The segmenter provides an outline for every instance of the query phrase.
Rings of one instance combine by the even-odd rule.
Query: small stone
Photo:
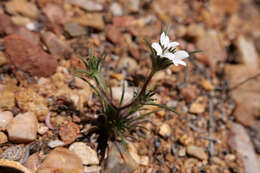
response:
[[[115,44],[120,42],[120,41],[122,38],[122,34],[118,28],[113,26],[109,26],[107,27],[106,28],[106,36],[108,40]]]
[[[7,128],[8,136],[10,141],[20,143],[24,143],[34,141],[37,137],[38,122],[36,117],[32,112],[29,112],[25,113],[16,115],[14,119],[8,124]]]
[[[6,159],[0,159],[0,164],[1,172],[6,173],[11,173],[15,172],[24,173],[33,173],[30,170],[25,167],[19,162]]]
[[[7,64],[7,60],[3,52],[1,50],[0,52],[0,66]]]
[[[39,123],[38,129],[37,132],[41,135],[43,135],[48,132],[49,128],[44,124],[43,123]]]
[[[213,12],[219,13],[221,14],[226,13],[231,14],[237,12],[239,8],[239,2],[235,0],[210,0],[210,7],[211,7]]]
[[[0,14],[0,34],[9,34],[13,33],[17,30],[17,26],[13,23],[10,17],[4,14]]]
[[[0,112],[0,130],[5,130],[7,126],[11,121],[13,118],[13,113],[9,111],[3,111],[5,112]]]
[[[128,143],[127,146],[128,151],[130,155],[135,161],[137,164],[140,164],[140,157],[137,152],[137,150],[134,144],[132,143]]]
[[[48,154],[46,158],[40,166],[38,170],[37,169],[37,173],[61,172],[62,173],[83,173],[84,168],[81,160],[72,152],[65,148],[56,148]]]
[[[0,156],[1,159],[6,159],[16,161],[21,161],[19,160],[23,159],[24,154],[25,150],[25,148],[21,145],[14,145],[16,146],[12,146],[8,148],[5,150],[4,151]]]
[[[47,104],[47,100],[36,91],[32,88],[23,88],[21,86],[17,92],[15,97],[18,105],[23,111],[30,112],[34,112],[37,117],[40,121],[45,120],[45,116],[49,113],[48,105]]]
[[[76,37],[81,36],[86,34],[86,30],[82,27],[77,24],[78,23],[71,22],[70,23],[66,23],[64,26],[64,30],[72,37]]]
[[[239,58],[239,62],[244,64],[250,67],[251,68],[255,68],[256,70],[259,66],[258,62],[258,55],[253,41],[251,40],[246,39],[242,34],[241,36],[239,36],[236,42],[236,45],[238,49],[238,52],[239,56],[235,56]]]
[[[15,105],[15,93],[17,89],[16,82],[11,82],[4,86],[5,87],[1,90],[0,99],[0,109],[7,110],[11,110]]]
[[[190,108],[189,112],[196,114],[200,114],[205,112],[206,106],[205,104],[195,102],[193,103],[192,104]]]
[[[172,129],[171,128],[167,123],[163,123],[159,128],[159,132],[158,132],[161,136],[165,137],[169,137],[172,133]]]
[[[126,1],[126,2],[130,11],[133,12],[138,12],[140,7],[140,0],[130,0]]]
[[[243,164],[245,167],[245,172],[255,173],[259,173],[260,171],[258,165],[255,151],[252,143],[249,136],[248,135],[246,130],[242,125],[235,123],[231,123],[230,125],[229,123],[230,129],[229,140],[228,142],[229,146],[233,149],[240,155],[243,162]]]
[[[129,27],[134,23],[135,19],[134,20],[133,16],[117,16],[113,18],[113,25],[119,27]]]
[[[98,30],[103,30],[105,26],[103,18],[103,14],[101,13],[88,13],[84,14],[84,15],[72,18],[72,22],[73,21],[79,24],[80,25],[94,28]]]
[[[8,142],[8,139],[6,135],[4,135],[6,134],[0,131],[0,145],[5,143]]]
[[[179,139],[179,142],[185,146],[186,146],[190,145],[194,143],[194,138],[186,134],[182,135]]]
[[[209,80],[204,79],[201,81],[201,85],[205,90],[210,91],[214,90],[214,86],[212,84]]]
[[[48,3],[42,10],[42,11],[48,18],[51,23],[58,24],[63,24],[68,21],[68,18],[65,12],[65,11],[60,5],[52,3]]]
[[[68,0],[67,2],[71,3],[72,4],[80,7],[88,11],[102,11],[103,9],[103,5],[98,3],[94,1],[88,0]]]
[[[124,57],[120,58],[118,62],[118,66],[116,66],[120,69],[124,69],[128,71],[130,73],[132,73],[136,71],[137,63],[135,59],[128,57]]]
[[[54,148],[64,146],[65,144],[63,141],[59,140],[53,140],[49,142],[48,141],[48,145],[50,148]]]
[[[244,104],[238,103],[237,102],[235,110],[233,114],[237,122],[238,122],[243,125],[249,127],[247,126],[251,126],[255,123],[255,119],[254,117],[251,113],[245,106]]]
[[[75,153],[82,161],[84,165],[97,164],[99,164],[99,159],[98,159],[96,151],[94,150],[90,147],[85,144],[86,143],[80,142],[76,142],[72,144],[71,144],[69,148],[69,150]]]
[[[35,153],[31,155],[30,155],[24,164],[24,166],[31,170],[33,173],[35,173],[40,165],[40,160],[39,153]]]
[[[180,148],[178,152],[178,156],[182,157],[186,156],[186,149],[184,148]]]
[[[71,58],[70,57],[72,51],[69,47],[68,45],[67,45],[54,34],[51,32],[43,32],[41,35],[44,42],[47,46],[52,55],[56,55],[67,58]]]
[[[21,14],[25,16],[33,18],[37,18],[39,14],[39,11],[35,4],[27,1],[25,0],[14,0],[7,2],[5,5],[6,9],[10,14],[14,14],[14,15],[18,13],[19,14]]]
[[[64,125],[60,128],[59,134],[62,140],[65,144],[70,144],[76,140],[80,131],[80,129],[78,125],[72,122],[70,122]]]
[[[100,173],[101,169],[101,167],[99,166],[85,166],[84,169],[84,173]]]
[[[139,164],[143,166],[148,166],[149,164],[149,157],[147,156],[140,156],[140,163]]]
[[[120,4],[116,2],[115,2],[111,4],[110,9],[111,13],[115,16],[122,16],[123,15],[123,11],[122,8]]]
[[[33,45],[32,43],[19,36],[15,34],[12,34],[4,38],[4,44],[6,49],[6,53],[10,59],[10,63],[16,68],[26,72],[28,72],[33,75],[40,76],[47,76],[51,75],[56,72],[56,68],[58,64],[57,60],[52,56],[43,51],[40,46]]]
[[[12,19],[13,23],[19,26],[25,27],[27,24],[31,22],[31,20],[29,18],[21,16],[13,16],[12,18],[11,16],[11,21]]]
[[[124,96],[123,105],[129,103],[133,97],[134,96],[134,92],[135,88],[133,87],[126,87],[125,90]],[[112,87],[112,91],[113,97],[115,100],[119,102],[121,98],[122,92],[122,87]]]
[[[204,150],[203,148],[192,145],[190,147],[189,145],[186,149],[186,150],[188,154],[201,160],[206,160],[208,159],[208,155],[207,154]]]
[[[196,87],[192,86],[186,86],[188,87],[182,88],[180,90],[180,94],[183,99],[188,103],[190,103],[196,99],[197,97],[197,95],[198,91],[197,93]]]

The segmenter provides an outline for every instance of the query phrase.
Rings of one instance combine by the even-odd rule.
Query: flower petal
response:
[[[175,55],[172,53],[168,52],[168,53],[163,54],[163,57],[165,57],[171,60],[175,59]]]
[[[180,45],[179,44],[178,42],[170,42],[167,47],[170,48],[174,48]]]
[[[168,36],[163,32],[161,35],[160,40],[161,45],[165,48],[166,46],[167,48],[167,44],[168,45],[170,41]]]
[[[158,56],[160,56],[162,53],[162,49],[159,43],[155,42],[153,43],[152,44],[152,48],[154,48]]]
[[[186,51],[176,51],[178,52],[174,53],[176,57],[176,59],[177,59],[181,60],[190,56],[189,55]]]

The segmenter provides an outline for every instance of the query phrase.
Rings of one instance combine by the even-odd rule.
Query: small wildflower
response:
[[[160,43],[154,42],[153,44],[152,42],[152,47],[156,52],[157,56],[167,58],[172,61],[174,65],[178,66],[180,64],[186,66],[186,63],[182,60],[184,59],[190,56],[189,55],[185,50],[176,51],[176,47],[180,45],[179,44],[178,42],[170,42],[170,40],[168,36],[163,32],[162,33],[160,37]]]

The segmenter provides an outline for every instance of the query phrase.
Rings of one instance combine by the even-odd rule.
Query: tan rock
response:
[[[7,126],[11,121],[13,118],[13,113],[9,111],[3,111],[5,112],[0,112],[0,130],[5,130]]]
[[[208,159],[208,155],[207,154],[204,150],[203,148],[192,145],[190,147],[189,145],[186,149],[186,150],[188,154],[201,160],[206,160]]]
[[[192,104],[189,111],[192,113],[196,114],[200,114],[204,112],[205,112],[206,106],[205,104],[201,103],[194,102],[193,104],[192,102]]]
[[[103,14],[101,13],[88,13],[84,15],[78,17],[72,18],[73,21],[83,26],[92,27],[99,30],[103,30],[105,26],[103,19]]]
[[[38,123],[36,116],[31,112],[26,112],[28,113],[19,114],[8,124],[7,129],[9,140],[15,142],[19,143],[30,142],[36,139],[37,135]]]
[[[24,164],[24,166],[31,170],[31,171],[35,173],[40,165],[40,162],[39,153],[35,153],[31,155],[30,155]]]
[[[8,142],[8,139],[6,135],[4,135],[6,134],[0,131],[0,145],[5,143]]]
[[[32,21],[29,19],[29,18],[21,16],[13,16],[12,18],[11,16],[11,21],[12,19],[13,23],[19,26],[23,26],[24,27]]]
[[[3,52],[1,50],[0,52],[0,66],[7,64],[7,60]]]
[[[18,106],[24,111],[27,111],[34,112],[39,120],[44,120],[46,115],[49,113],[49,110],[47,106],[47,100],[36,92],[33,88],[20,88],[16,94],[16,98]]]
[[[172,128],[168,125],[170,124],[164,123],[159,127],[159,132],[158,132],[161,136],[165,137],[169,137],[172,133]]]
[[[27,1],[25,0],[13,0],[6,3],[6,8],[9,13],[14,14],[21,14],[25,16],[35,18],[39,15],[39,11],[35,4]]]
[[[246,39],[242,34],[241,36],[239,36],[236,42],[236,46],[238,49],[238,55],[240,56],[235,56],[238,58],[239,62],[244,64],[250,67],[251,68],[255,68],[256,70],[259,66],[258,54],[257,53],[253,40]]]
[[[16,81],[12,81],[10,82],[6,85],[5,86],[2,90],[0,96],[0,109],[7,110],[11,110],[15,105],[15,91],[17,90]]]
[[[98,159],[96,151],[91,148],[84,143],[82,142],[76,142],[72,144],[71,144],[69,148],[69,150],[75,153],[82,161],[84,165],[97,164],[99,164],[99,159]]]
[[[135,59],[128,57],[123,57],[119,59],[118,63],[117,68],[121,69],[125,69],[126,70],[130,73],[132,73],[136,71],[137,63]]]
[[[65,148],[57,148],[52,151],[51,152],[40,166],[37,172],[38,173],[52,173],[56,172],[63,173],[83,173],[83,169],[84,171],[83,165],[81,159],[72,152]]]
[[[209,80],[204,79],[201,81],[201,85],[205,90],[210,91],[214,90],[214,86],[213,85]]]
[[[239,2],[236,0],[210,0],[210,6],[212,11],[216,13],[227,13],[231,14],[236,12],[239,8]]]

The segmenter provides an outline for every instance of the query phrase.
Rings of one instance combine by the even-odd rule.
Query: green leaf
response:
[[[156,107],[162,108],[177,114],[178,115],[179,115],[178,112],[177,112],[173,109],[165,105],[153,103],[147,103],[144,105],[158,106]]]
[[[153,111],[143,114],[141,114],[141,115],[135,118],[129,120],[130,123],[137,121],[146,117],[147,116],[152,115],[150,114],[155,113],[159,111]]]
[[[189,52],[188,51],[189,55],[191,55],[196,53],[200,53],[204,51],[201,50],[197,50]]]
[[[119,106],[121,107],[122,105],[125,93],[125,82],[123,82],[122,90],[122,94],[120,100]]]
[[[123,144],[124,149],[126,149],[127,148],[125,139],[121,132],[118,130],[116,131],[121,140]]]
[[[170,21],[167,28],[166,34],[167,36],[171,27],[171,21]]]
[[[85,65],[85,66],[87,69],[89,65],[88,64],[82,56],[78,55],[77,57],[81,59],[81,60]]]

